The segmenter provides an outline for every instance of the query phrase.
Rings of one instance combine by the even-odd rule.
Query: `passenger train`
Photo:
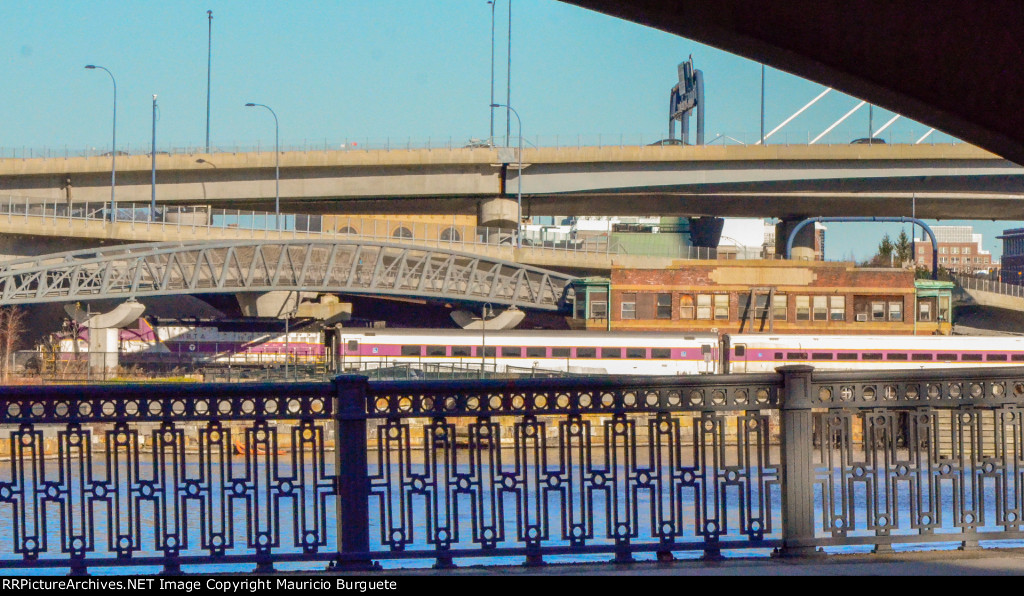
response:
[[[145,355],[222,364],[263,364],[283,362],[286,354],[292,359],[336,357],[337,370],[356,371],[396,366],[426,367],[431,364],[491,370],[528,369],[586,374],[670,375],[769,372],[782,365],[809,364],[820,370],[892,369],[1024,365],[1024,337],[852,335],[829,336],[752,334],[683,334],[660,332],[531,331],[478,331],[433,329],[384,329],[352,328],[292,331],[286,335],[279,330],[253,331],[252,323],[163,324],[141,321],[137,330],[121,330],[121,352],[127,355]],[[79,336],[78,351],[87,351],[86,330]],[[62,352],[74,350],[73,339],[61,341]]]

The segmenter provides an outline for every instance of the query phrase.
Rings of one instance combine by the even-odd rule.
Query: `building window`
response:
[[[827,321],[827,296],[813,296],[813,321]]]
[[[945,247],[940,247],[939,249],[939,253],[942,254],[946,254],[947,252],[947,248]]]
[[[951,259],[951,263],[956,264],[960,263],[959,262],[959,258],[957,257],[952,257]]]
[[[925,263],[925,259],[923,258],[919,258],[918,261],[919,264],[923,265]]]
[[[680,296],[680,318],[683,319],[689,320],[694,318],[694,300],[693,295],[685,294]]]
[[[971,250],[969,247],[965,247],[963,250],[963,254],[965,255],[969,255],[971,254]]]
[[[955,246],[951,248],[951,253],[954,254],[959,254],[960,252],[960,251],[959,247],[955,247]]]
[[[845,321],[845,296],[832,296],[830,299],[829,320],[834,321]]]
[[[779,320],[786,321],[788,316],[787,300],[787,296],[783,294],[781,295],[778,294],[773,297],[772,305],[773,315],[772,314],[774,320]]]
[[[656,314],[656,318],[661,319],[671,319],[672,315],[672,295],[667,293],[662,293],[657,295]]]
[[[459,232],[454,227],[449,227],[441,232],[440,236],[440,240],[445,241],[458,242],[461,240],[461,236]]]
[[[889,302],[889,321],[902,321],[902,302]]]
[[[917,251],[919,255],[923,255],[924,253],[924,248],[923,246],[919,246]]]
[[[871,302],[871,308],[872,320],[877,321],[884,321],[886,318],[886,302]]]
[[[810,321],[810,296],[797,296],[795,300],[796,308],[796,321]]]
[[[928,302],[919,302],[919,316],[917,320],[925,322],[932,320],[931,311],[931,304]]]
[[[714,294],[714,312],[716,320],[729,320],[729,294]]]
[[[413,238],[413,234],[407,227],[401,226],[393,230],[392,237],[402,239],[409,239]]]
[[[710,320],[712,317],[712,296],[708,294],[699,294],[697,297],[697,301],[696,318],[700,320]]]
[[[608,295],[607,291],[594,291],[589,294],[590,306],[590,319],[608,319]]]
[[[946,257],[940,257],[939,260],[940,263],[946,263]]]
[[[621,318],[624,320],[632,320],[636,319],[636,293],[622,293],[621,314]]]

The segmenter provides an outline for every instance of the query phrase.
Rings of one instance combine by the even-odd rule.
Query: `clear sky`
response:
[[[223,148],[273,145],[273,120],[265,110],[242,107],[247,102],[268,104],[278,114],[282,147],[438,143],[460,144],[489,135],[491,7],[485,0],[345,0],[286,2],[263,0],[88,0],[5,1],[0,7],[0,75],[4,83],[0,99],[0,156],[110,149],[112,86],[105,72],[83,69],[87,63],[107,67],[117,80],[118,149],[148,148],[151,137],[152,94],[159,94],[158,149],[204,146],[206,130],[208,8],[213,11],[210,145]],[[747,142],[756,141],[760,125],[760,64],[691,41],[552,0],[512,0],[511,103],[523,118],[523,134],[529,142],[542,145],[575,144],[575,140],[642,143],[667,137],[668,92],[676,80],[676,65],[691,56],[706,78],[706,140],[722,134]],[[822,91],[823,86],[768,68],[765,129],[770,130]],[[858,100],[834,91],[782,130],[770,142],[807,142],[845,114]],[[901,226],[829,225],[827,258],[871,256],[884,229],[895,235]],[[509,0],[496,0],[496,97],[505,100]],[[864,107],[819,142],[845,143],[868,134],[868,110]],[[916,142],[930,127],[901,118],[882,134],[887,141]],[[985,248],[1000,253],[996,233],[1023,222],[973,222],[985,236]],[[875,109],[876,130],[893,114]],[[505,134],[504,112],[496,114],[496,134]],[[927,142],[952,142],[949,136],[936,131]]]

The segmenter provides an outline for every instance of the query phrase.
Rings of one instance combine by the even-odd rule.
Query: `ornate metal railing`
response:
[[[331,383],[154,385],[67,387],[8,387],[0,390],[0,569],[65,568],[80,574],[93,567],[160,566],[171,573],[214,564],[240,570],[303,562],[343,569],[370,568],[376,560],[428,559],[443,567],[468,557],[535,564],[555,556],[607,555],[626,563],[642,552],[663,559],[687,550],[714,556],[727,549],[776,549],[780,555],[802,556],[821,548],[872,545],[880,551],[902,542],[954,542],[970,548],[982,540],[1020,539],[1024,500],[1024,368],[813,374],[811,367],[785,367],[777,374],[653,378],[645,377],[389,382],[369,384],[364,377],[340,377]]]

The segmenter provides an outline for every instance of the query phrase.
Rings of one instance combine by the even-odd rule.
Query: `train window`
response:
[[[597,358],[597,352],[596,348],[576,348],[576,358]]]
[[[472,350],[470,346],[452,346],[451,351],[452,356],[466,357],[471,356]]]
[[[881,353],[862,353],[862,360],[883,360],[883,354]]]
[[[347,351],[352,352],[356,352],[359,348],[359,344],[358,340],[349,340],[347,343]]]
[[[831,353],[812,353],[812,360],[833,360],[835,356]]]
[[[948,361],[954,361],[958,360],[957,354],[953,353],[941,353],[937,355],[939,360]]]
[[[735,356],[740,357],[744,357],[745,355],[746,350],[746,346],[741,344],[740,345],[736,345],[734,349],[735,351]]]
[[[929,353],[915,353],[911,355],[911,360],[918,361],[934,361],[934,355]]]
[[[774,355],[774,359],[777,360],[781,360],[785,357],[784,356],[782,352],[775,352]]]
[[[889,353],[886,357],[887,360],[900,360],[904,361],[908,360],[908,354],[904,353]]]
[[[426,349],[427,356],[447,356],[447,351],[446,346],[427,346]]]
[[[989,354],[985,357],[987,361],[1007,361],[1008,359],[1007,354]]]
[[[501,357],[521,357],[522,353],[522,347],[510,347],[506,346],[501,348]]]
[[[1011,356],[1011,360],[1014,361],[1024,361],[1024,354],[1012,354]]]
[[[981,361],[983,357],[982,354],[961,354],[961,361]]]
[[[671,350],[668,348],[651,348],[651,359],[671,359]]]
[[[527,357],[532,358],[546,358],[547,356],[546,347],[526,347],[526,353]]]
[[[858,360],[858,354],[849,352],[842,352],[837,354],[837,360]]]
[[[570,348],[560,348],[556,347],[551,349],[551,356],[554,358],[570,358]]]
[[[803,352],[789,352],[786,357],[787,360],[804,360],[808,359],[808,354]]]
[[[605,347],[601,349],[601,358],[622,358],[622,348],[615,348]]]
[[[626,348],[626,357],[630,359],[646,359],[646,348]]]
[[[401,356],[421,356],[421,346],[417,345],[402,345],[401,348]]]

